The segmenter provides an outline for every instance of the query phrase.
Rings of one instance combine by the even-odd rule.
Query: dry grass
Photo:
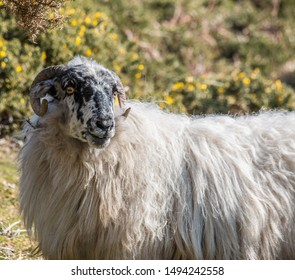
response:
[[[17,189],[18,179],[16,160],[17,154],[20,147],[21,143],[15,140],[9,139],[0,139],[0,260],[11,259],[29,259],[36,258],[33,254],[34,249],[36,246],[28,237],[21,220],[18,209]]]
[[[4,6],[14,14],[18,23],[20,27],[28,32],[34,42],[41,31],[42,32],[48,29],[57,28],[62,26],[65,20],[64,16],[60,14],[60,10],[62,6],[66,0],[4,0],[3,2]]]

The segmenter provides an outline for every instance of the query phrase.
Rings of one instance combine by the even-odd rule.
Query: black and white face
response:
[[[62,75],[58,78],[57,87],[61,86],[58,92],[63,91],[65,98],[61,101],[68,107],[68,123],[71,136],[84,142],[86,142],[97,147],[104,147],[109,144],[110,140],[114,135],[115,131],[114,108],[114,96],[117,90],[116,78],[113,73],[106,69],[101,67],[98,67],[89,69],[83,65],[80,65],[71,67]]]
[[[66,69],[51,79],[38,83],[31,91],[31,95],[40,96],[40,92],[44,96],[44,92],[52,96],[54,100],[62,105],[66,114],[66,123],[70,136],[83,142],[87,142],[90,145],[100,148],[106,147],[115,133],[114,99],[118,91],[122,90],[122,85],[117,75],[111,71],[93,61],[82,58],[75,58],[66,65]]]

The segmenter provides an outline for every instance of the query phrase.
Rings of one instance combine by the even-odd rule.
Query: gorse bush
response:
[[[76,55],[81,55],[96,58],[99,62],[116,71],[119,75],[122,73],[128,73],[125,78],[125,84],[132,84],[136,87],[144,70],[140,57],[138,46],[133,41],[121,41],[116,31],[116,27],[105,13],[97,11],[89,13],[88,9],[76,9],[74,5],[61,10],[60,13],[69,19],[68,24],[61,30],[54,30],[49,33],[41,35],[38,39],[36,44],[29,41],[28,38],[17,26],[14,18],[3,9],[0,10],[0,16],[3,22],[0,27],[0,95],[1,99],[0,108],[0,132],[3,135],[12,131],[19,126],[29,113],[28,94],[30,85],[36,74],[47,65],[60,64],[68,61]]]
[[[222,74],[203,75],[196,79],[191,76],[181,80],[172,85],[166,97],[166,101],[160,104],[161,107],[169,107],[169,105],[173,105],[181,110],[191,114],[218,113],[240,113],[245,112],[249,113],[269,108],[278,108],[293,109],[294,105],[292,97],[294,93],[293,89],[285,85],[278,79],[274,81],[267,79],[261,75],[259,68],[252,70],[247,69],[243,71],[236,69],[232,72],[226,75]]]
[[[278,79],[280,66],[292,58],[295,51],[295,20],[290,10],[294,5],[289,1],[280,1],[280,6],[274,6],[271,1],[262,5],[259,1],[247,0],[237,2],[232,0],[220,1],[214,0],[190,1],[178,0],[112,1],[79,0],[67,2],[63,8],[48,13],[49,19],[57,16],[67,19],[62,30],[55,29],[41,35],[33,42],[29,40],[30,36],[18,27],[15,18],[2,7],[4,2],[0,1],[0,129],[1,136],[18,128],[30,112],[28,101],[28,95],[30,84],[37,73],[46,66],[68,62],[75,54],[94,58],[100,63],[113,70],[121,77],[124,84],[130,88],[128,94],[130,98],[153,101],[165,109],[189,113],[237,113],[257,111],[263,108],[277,108],[294,109],[294,91]]]

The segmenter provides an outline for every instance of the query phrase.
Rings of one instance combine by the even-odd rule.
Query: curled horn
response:
[[[44,69],[36,76],[31,86],[30,91],[30,103],[33,110],[37,115],[42,116],[47,112],[48,106],[48,101],[44,99],[40,103],[40,98],[44,97],[47,93],[46,90],[42,89],[39,85],[40,82],[46,81],[51,79],[57,75],[63,73],[66,69],[67,68],[63,65],[59,65],[55,66],[51,66]]]

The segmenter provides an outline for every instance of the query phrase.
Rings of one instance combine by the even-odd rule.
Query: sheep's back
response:
[[[295,157],[295,114],[283,112],[266,112],[258,115],[234,118],[227,116],[217,116],[194,119],[186,133],[188,152],[187,162],[195,200],[193,204],[195,210],[191,218],[191,223],[194,224],[196,220],[202,220],[202,227],[198,226],[191,236],[194,245],[199,256],[207,258],[243,258],[247,259],[260,258],[284,258],[280,251],[284,243],[289,249],[288,255],[294,254],[294,232],[293,228],[294,220]]]

